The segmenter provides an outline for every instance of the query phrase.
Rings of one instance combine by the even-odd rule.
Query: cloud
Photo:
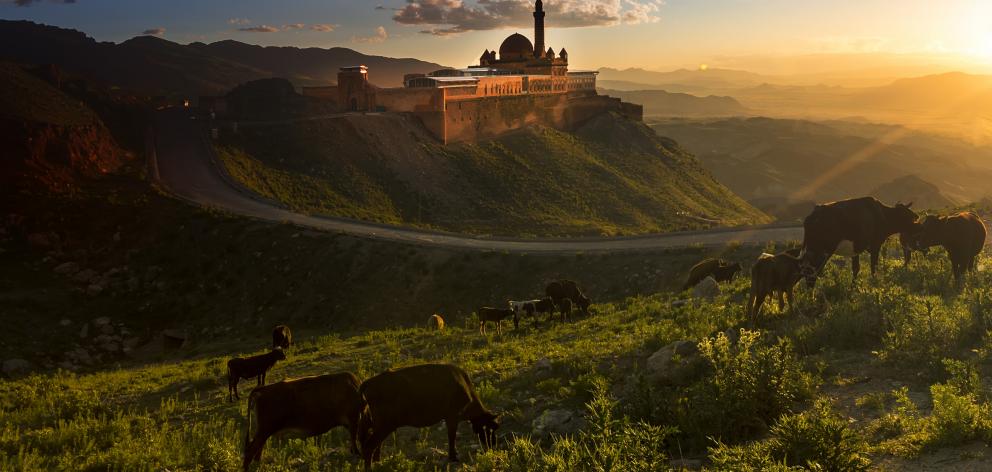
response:
[[[261,25],[249,27],[238,28],[238,31],[244,32],[263,33],[272,33],[280,31],[280,29],[276,27],[266,25]]]
[[[228,20],[228,24],[235,25],[240,25],[242,26],[250,24],[251,22],[249,19],[245,18],[231,18]]]
[[[313,24],[308,28],[311,30],[321,32],[333,32],[337,25],[329,24]]]
[[[4,0],[0,2],[1,3],[12,3],[17,6],[24,7],[29,6],[34,3],[38,3],[43,0]],[[49,3],[64,4],[75,4],[77,0],[48,0]]]
[[[362,37],[357,37],[359,36],[352,37],[352,42],[359,43],[380,43],[385,42],[388,38],[388,33],[382,25],[376,28],[375,32],[372,36]]]
[[[293,24],[288,24],[283,26],[283,30],[299,30],[304,29],[306,25],[303,23],[297,23]]]
[[[421,32],[436,35],[449,35],[472,31],[516,27],[529,27],[534,23],[532,14],[534,2],[530,0],[479,0],[473,5],[466,4],[463,0],[406,0],[406,6],[395,10],[393,21],[405,25],[419,25],[432,27]],[[597,26],[609,26],[625,23],[631,24],[659,22],[659,11],[665,0],[559,0],[545,4],[547,26],[561,28]]]
[[[160,36],[161,36],[165,34],[166,30],[165,28],[161,27],[158,27],[154,28],[144,30],[141,34],[143,35]]]

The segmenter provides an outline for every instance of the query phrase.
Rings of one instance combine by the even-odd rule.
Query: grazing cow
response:
[[[483,307],[476,310],[480,321],[480,334],[485,334],[486,332],[485,326],[487,322],[495,322],[497,334],[501,334],[501,321],[512,316],[513,318],[515,328],[519,328],[519,319],[515,311],[511,309],[501,309],[489,307]]]
[[[817,277],[829,258],[843,241],[849,241],[853,247],[852,268],[855,281],[860,271],[860,253],[867,251],[871,257],[871,274],[875,274],[882,245],[893,234],[912,231],[917,216],[910,208],[912,204],[898,204],[892,207],[883,204],[873,197],[864,197],[816,206],[812,213],[804,219],[804,243],[803,274],[809,287],[814,288]]]
[[[282,325],[278,325],[272,330],[273,345],[273,349],[288,349],[292,343],[292,335],[288,326]]]
[[[547,297],[537,301],[534,305],[534,310],[535,314],[545,314],[549,316],[553,316],[554,312],[557,311],[557,306],[553,299],[549,297]]]
[[[794,255],[786,252],[776,255],[762,254],[751,270],[751,289],[746,308],[747,314],[752,325],[755,323],[765,299],[776,292],[778,292],[779,310],[784,309],[783,295],[787,296],[790,307],[792,306],[794,297],[793,288],[802,278],[801,266],[803,259]]]
[[[361,421],[360,431],[362,435],[361,448],[366,470],[370,469],[372,461],[380,458],[382,442],[399,427],[407,426],[423,428],[445,421],[448,433],[448,453],[450,462],[458,462],[455,444],[458,424],[469,420],[483,447],[492,447],[496,438],[496,430],[499,426],[498,417],[483,406],[468,375],[459,367],[446,364],[424,364],[384,372],[365,381],[358,390],[367,402],[368,408]]]
[[[584,313],[588,313],[588,309],[590,301],[580,290],[575,282],[570,280],[561,280],[549,283],[546,287],[546,296],[552,299],[555,304],[560,304],[563,299],[568,298]]]
[[[437,314],[433,314],[428,320],[428,329],[440,331],[444,330],[445,325],[445,321],[441,316]]]
[[[351,372],[344,372],[284,381],[254,389],[249,396],[243,468],[247,471],[251,462],[261,460],[262,450],[268,438],[280,432],[289,431],[300,433],[305,437],[318,436],[338,426],[345,426],[350,433],[351,451],[354,455],[359,453],[356,442],[360,417],[366,403],[359,393],[360,381]],[[256,418],[257,425],[253,436],[251,429],[253,413]]]
[[[730,263],[721,259],[708,258],[698,263],[690,269],[689,275],[681,290],[684,291],[694,287],[707,277],[711,276],[718,282],[725,282],[733,279],[743,269],[739,263]]]
[[[267,372],[275,365],[277,361],[286,359],[285,353],[280,349],[276,349],[267,353],[246,358],[232,358],[228,362],[229,401],[233,401],[235,398],[240,399],[238,391],[238,384],[241,379],[245,379],[256,378],[258,386],[264,385]]]
[[[972,270],[976,267],[977,257],[984,248],[987,232],[986,226],[979,216],[971,212],[964,212],[956,215],[943,217],[939,216],[927,216],[920,225],[920,230],[915,236],[914,244],[920,249],[936,246],[943,246],[947,252],[952,265],[952,269],[956,284],[960,282],[965,272]]]
[[[915,251],[921,252],[924,256],[928,255],[928,248],[922,247],[918,244],[918,238],[919,224],[914,232],[903,232],[899,233],[899,240],[903,255],[904,266],[908,266],[911,262],[912,258],[912,253]]]
[[[572,302],[570,298],[564,298],[559,301],[558,306],[559,313],[561,314],[562,320],[563,322],[567,322],[570,320],[572,312]]]
[[[510,309],[514,312],[515,326],[518,327],[519,319],[525,317],[535,317],[537,309],[536,306],[541,300],[528,300],[526,301],[510,301],[508,302]]]

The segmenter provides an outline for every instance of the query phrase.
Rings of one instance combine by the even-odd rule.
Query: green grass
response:
[[[530,128],[487,142],[441,146],[410,118],[383,115],[346,117],[286,125],[242,128],[237,135],[226,134],[217,147],[219,157],[233,177],[251,190],[299,211],[469,233],[519,236],[622,235],[762,223],[769,219],[714,180],[695,159],[672,142],[658,137],[645,125],[603,115],[572,134],[548,128]]]

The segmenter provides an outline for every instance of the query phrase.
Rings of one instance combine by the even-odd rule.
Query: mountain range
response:
[[[72,74],[137,93],[149,95],[209,95],[222,93],[241,83],[259,78],[282,77],[289,79],[296,85],[324,85],[336,82],[336,72],[341,67],[363,64],[369,66],[371,81],[380,86],[400,86],[405,73],[424,73],[443,68],[439,65],[414,59],[400,59],[365,55],[347,48],[329,48],[264,47],[228,40],[208,44],[194,43],[183,45],[153,36],[141,36],[119,43],[99,42],[79,31],[38,24],[32,22],[0,20],[0,58],[14,62],[29,64],[53,64]]]

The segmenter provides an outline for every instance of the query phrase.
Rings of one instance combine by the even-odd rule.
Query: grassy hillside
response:
[[[674,142],[660,138],[644,125],[606,114],[571,134],[547,128],[530,128],[489,142],[441,146],[414,120],[397,115],[353,116],[275,126],[243,127],[237,135],[225,135],[218,146],[219,156],[230,173],[251,190],[301,211],[382,222],[481,234],[537,236],[562,235],[618,235],[765,222],[767,218],[727,190]]]
[[[830,265],[816,302],[802,291],[797,313],[778,313],[774,308],[749,332],[741,310],[749,283],[739,278],[712,301],[677,302],[682,296],[666,291],[636,297],[607,299],[592,306],[593,315],[568,324],[546,324],[480,336],[470,314],[448,316],[449,328],[443,332],[398,327],[349,335],[326,329],[303,330],[298,343],[270,375],[272,381],[345,369],[365,378],[387,368],[431,361],[456,362],[468,370],[486,404],[503,414],[502,440],[496,451],[478,451],[468,427],[462,424],[459,446],[464,465],[445,465],[442,428],[404,429],[384,445],[384,461],[375,470],[455,470],[480,471],[587,470],[667,470],[684,465],[711,470],[901,470],[935,465],[954,470],[986,470],[992,463],[986,444],[992,441],[992,402],[986,380],[990,373],[990,276],[987,258],[962,291],[953,289],[944,255],[935,254],[904,269],[897,257],[885,258],[879,280],[852,285],[847,268]],[[86,470],[103,469],[238,470],[245,404],[227,402],[223,363],[231,355],[261,352],[266,332],[262,324],[250,338],[220,337],[185,360],[132,364],[81,375],[60,371],[0,383],[0,467],[6,470]],[[342,429],[315,440],[283,439],[270,441],[261,470],[359,470],[359,462],[348,455]],[[687,368],[665,367],[647,359],[680,339],[698,348],[680,347]],[[603,276],[593,270],[585,278],[599,280]]]
[[[699,120],[670,120],[653,123],[652,127],[661,135],[673,138],[698,157],[705,167],[737,194],[752,202],[775,198],[795,200],[828,201],[869,194],[884,185],[913,174],[936,186],[943,199],[958,202],[976,201],[988,195],[987,181],[992,175],[988,158],[992,153],[989,148],[973,146],[959,140],[913,131],[903,127],[846,121],[820,122],[763,118]],[[934,200],[926,186],[912,186],[920,195],[908,195],[919,201]]]

